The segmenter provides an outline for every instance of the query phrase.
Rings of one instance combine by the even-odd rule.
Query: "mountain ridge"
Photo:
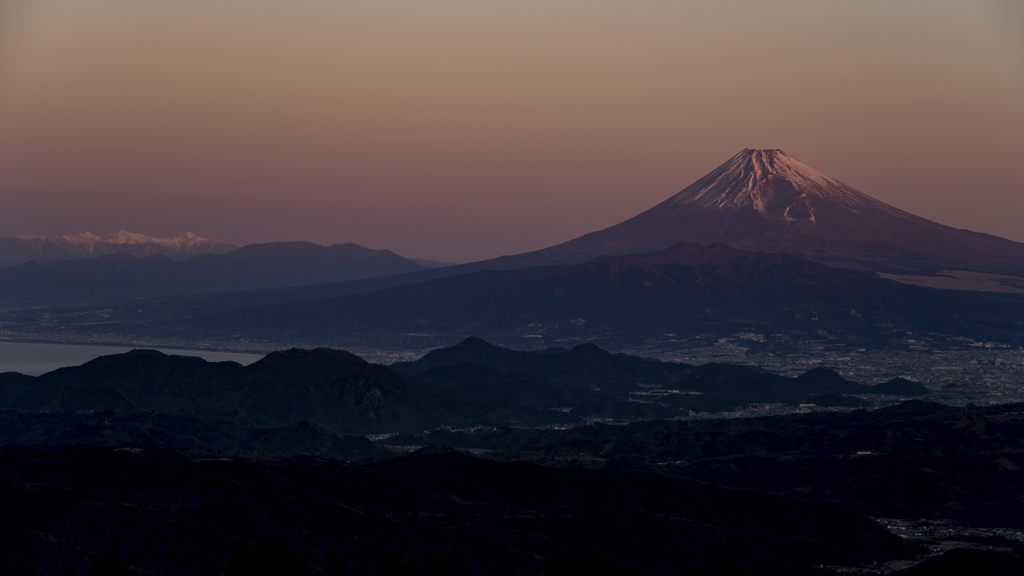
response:
[[[59,260],[80,259],[105,255],[120,252],[126,252],[138,258],[158,254],[166,256],[174,260],[182,260],[206,253],[222,254],[235,250],[238,246],[224,241],[207,239],[190,232],[171,238],[161,238],[121,230],[104,236],[99,236],[89,232],[69,235],[43,236],[18,235],[0,238],[0,267],[12,266],[31,261],[42,263]]]
[[[32,261],[0,270],[0,302],[55,300],[74,300],[260,289],[307,285],[427,270],[423,266],[387,250],[374,250],[351,243],[323,246],[305,242],[283,242],[279,243],[251,244],[222,254],[206,253],[181,261],[174,261],[164,254],[153,254],[140,258],[124,251],[84,259],[57,261],[41,265]]]
[[[283,428],[303,420],[337,434],[408,433],[443,426],[579,424],[581,418],[614,418],[628,420],[677,417],[686,411],[719,412],[755,402],[801,403],[809,396],[831,393],[915,393],[910,382],[890,381],[891,390],[859,385],[826,368],[815,368],[794,379],[766,372],[756,367],[718,364],[692,365],[608,352],[590,343],[541,351],[515,351],[472,337],[453,347],[435,350],[415,362],[385,366],[371,363],[345,350],[324,348],[279,350],[246,367],[233,362],[213,362],[142,349],[97,358],[79,366],[61,368],[36,377],[11,372],[0,374],[0,409],[48,413],[153,413],[155,418],[194,418],[252,428]],[[698,391],[657,397],[657,402],[634,402],[652,388]],[[21,438],[11,426],[0,425],[7,437]],[[179,420],[171,429],[192,426]],[[139,438],[137,428],[128,438]],[[930,391],[917,385],[924,395]]]
[[[966,337],[1019,346],[1024,299],[1011,295],[947,291],[902,284],[856,270],[833,267],[784,253],[758,253],[721,244],[710,247],[684,242],[660,253],[600,257],[581,265],[536,267],[509,271],[487,270],[386,287],[396,277],[370,278],[364,283],[385,285],[374,293],[330,294],[335,285],[190,296],[157,301],[144,311],[133,301],[106,310],[104,323],[124,338],[149,341],[201,334],[212,343],[250,337],[284,347],[300,343],[357,348],[369,341],[417,339],[417,346],[474,334],[498,342],[522,344],[535,337],[549,343],[599,341],[611,348],[629,347],[639,339],[682,342],[698,347],[709,338],[734,337],[757,326],[759,349],[790,350],[801,340],[837,337],[848,345],[900,346],[908,331],[929,333],[933,346],[955,345]],[[53,312],[63,338],[73,338],[89,328],[71,310]],[[12,330],[38,329],[35,310],[27,307],[8,313],[7,321]],[[319,297],[290,300],[278,296],[305,292]]]
[[[376,292],[261,307],[210,310],[174,325],[173,330],[201,331],[209,337],[227,332],[257,334],[275,341],[286,337],[322,338],[329,342],[355,342],[359,338],[415,333],[464,337],[469,334],[506,341],[509,335],[541,334],[555,342],[561,337],[575,341],[613,338],[617,345],[671,333],[686,339],[705,332],[725,337],[759,324],[762,331],[813,338],[823,330],[862,342],[887,341],[906,330],[924,330],[938,334],[1018,341],[1022,309],[1019,299],[935,290],[901,284],[860,271],[833,267],[783,253],[757,253],[720,244],[712,247],[682,243],[658,253],[600,257],[581,265],[537,267],[508,271],[484,271],[387,288]],[[935,315],[936,306],[947,310],[947,314]]]

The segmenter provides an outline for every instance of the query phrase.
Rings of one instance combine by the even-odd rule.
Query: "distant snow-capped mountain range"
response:
[[[952,228],[900,210],[825,175],[779,150],[743,150],[714,170],[670,198],[619,224],[540,250],[445,268],[441,271],[407,278],[410,282],[483,270],[513,270],[535,266],[576,265],[598,257],[657,253],[684,241],[709,246],[718,243],[756,252],[785,252],[827,265],[893,274],[933,274],[940,271],[966,271],[1024,277],[1024,244],[978,232]],[[123,231],[102,237],[90,233],[51,237],[15,236],[0,239],[0,268],[21,263],[90,258],[123,251],[138,257],[161,253],[176,261],[207,253],[225,253],[239,248],[231,243],[205,239],[189,233],[168,240]],[[432,268],[442,264],[420,260],[419,265]]]
[[[159,238],[123,230],[104,236],[88,233],[57,236],[22,236],[0,237],[0,268],[32,261],[42,263],[59,260],[90,258],[124,251],[136,257],[160,254],[175,260],[182,260],[206,253],[225,253],[237,249],[236,245],[224,241],[205,239],[190,232],[171,238]]]

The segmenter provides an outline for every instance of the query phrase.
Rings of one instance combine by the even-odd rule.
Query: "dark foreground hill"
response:
[[[841,394],[884,394],[898,396],[918,396],[930,394],[930,390],[921,384],[900,378],[872,386],[864,386],[847,380],[830,368],[814,368],[795,378],[772,374],[756,367],[712,363],[699,366],[609,352],[591,344],[581,344],[571,349],[553,348],[541,351],[517,351],[493,345],[479,338],[471,337],[455,346],[433,350],[418,360],[393,364],[390,368],[409,377],[410,381],[432,386],[455,388],[494,398],[531,405],[573,407],[575,413],[585,417],[608,417],[637,420],[678,416],[681,410],[722,411],[755,403],[777,403],[864,406],[864,401]],[[632,401],[630,405],[621,405],[621,401]]]
[[[797,404],[825,394],[887,393],[901,395],[928,393],[928,388],[909,381],[875,387],[859,385],[826,368],[813,369],[794,379],[750,367],[715,364],[695,366],[611,353],[591,344],[539,352],[513,351],[471,337],[457,346],[433,351],[416,362],[393,366],[405,375],[337,349],[277,351],[246,367],[232,362],[211,363],[196,357],[170,356],[149,349],[101,357],[80,366],[64,368],[36,377],[12,373],[0,374],[0,409],[53,412],[99,411],[152,413],[225,422],[247,428],[278,429],[304,420],[338,434],[417,432],[444,426],[538,426],[548,424],[575,424],[588,417],[633,421],[676,417],[692,411],[722,411],[761,402]],[[149,441],[128,436],[123,442]],[[198,444],[194,447],[227,448]]]
[[[599,388],[632,391],[640,390],[637,384],[665,387],[676,383],[694,368],[690,365],[624,354],[611,353],[592,344],[581,344],[572,349],[554,348],[542,351],[520,351],[497,346],[477,337],[469,337],[456,346],[432,350],[417,361],[392,364],[391,369],[416,378],[440,367],[454,367],[465,364],[483,367],[502,374],[526,374],[562,388],[590,389]]]
[[[479,574],[528,573],[551,559],[598,549],[617,562],[653,574],[674,574],[716,564],[726,557],[738,568],[864,563],[908,554],[908,545],[845,505],[798,500],[749,491],[727,489],[664,474],[555,469],[527,463],[496,463],[454,454],[403,458],[360,468],[317,458],[251,457],[139,447],[129,449],[5,447],[0,449],[0,523],[3,527],[0,556],[22,557],[44,574],[83,574],[101,550],[114,549],[135,570],[162,570],[177,574],[221,574],[230,552],[240,542],[265,542],[277,535],[318,568],[325,552],[332,549],[361,576],[380,563],[385,553],[404,553],[415,563],[433,552],[458,560]]]
[[[278,428],[305,420],[340,434],[409,431],[437,428],[442,425],[503,424],[536,425],[580,420],[565,413],[493,401],[448,389],[411,384],[384,366],[371,364],[345,351],[327,349],[307,350],[294,349],[269,354],[259,361],[246,367],[232,362],[211,363],[196,357],[170,356],[151,350],[137,350],[123,354],[100,357],[81,366],[64,368],[36,377],[12,373],[0,374],[0,407],[19,410],[48,411],[112,410],[122,412],[153,412],[230,422],[237,425],[261,428]]]
[[[305,242],[251,244],[222,254],[202,254],[183,261],[175,261],[161,253],[139,258],[125,251],[88,259],[56,261],[42,265],[30,262],[0,270],[0,302],[76,301],[90,299],[111,299],[298,286],[351,280],[426,270],[424,266],[385,250],[375,250],[354,244],[323,246]]]
[[[427,435],[389,438],[389,444],[444,444],[455,447],[489,449],[488,457],[501,460],[526,460],[560,466],[623,470],[637,469],[670,472],[722,485],[756,489],[787,495],[843,501],[874,517],[953,519],[976,526],[1024,527],[1024,416],[1024,404],[958,408],[916,400],[871,412],[825,413],[744,419],[636,423],[622,426],[597,424],[565,430],[499,430],[471,432],[436,431]]]

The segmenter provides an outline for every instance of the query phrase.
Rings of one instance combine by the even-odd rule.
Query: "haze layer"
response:
[[[1019,224],[1024,214],[1020,157],[1024,127],[1024,52],[1022,8],[1011,2],[782,2],[646,3],[640,6],[605,2],[483,4],[467,2],[359,4],[243,2],[15,2],[0,7],[0,227],[4,235],[136,231],[167,238],[187,231],[235,243],[299,239],[330,243],[353,241],[411,256],[464,261],[542,248],[621,221],[676,192],[742,148],[782,148],[812,166],[898,208],[946,224],[1024,240]]]

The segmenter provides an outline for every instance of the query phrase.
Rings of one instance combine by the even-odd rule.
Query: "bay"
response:
[[[210,362],[234,361],[244,365],[250,364],[260,359],[262,355],[245,353],[132,346],[103,346],[75,344],[29,343],[17,342],[0,342],[0,372],[18,372],[23,374],[37,376],[63,367],[80,365],[101,356],[124,353],[139,348],[154,349],[170,355],[198,356]]]

